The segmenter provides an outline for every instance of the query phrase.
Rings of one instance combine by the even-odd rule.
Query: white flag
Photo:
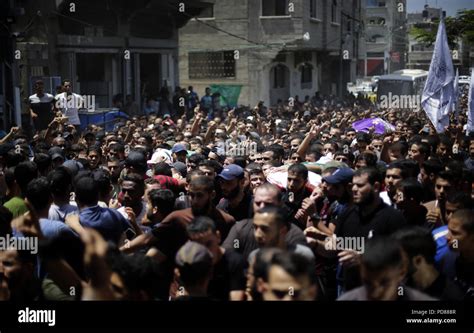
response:
[[[444,128],[449,125],[449,116],[454,98],[454,89],[453,85],[454,75],[454,71],[445,28],[444,22],[442,19],[439,25],[433,54],[427,80],[423,91],[421,104],[428,117],[438,133],[444,132]]]
[[[471,72],[470,84],[469,88],[468,101],[468,118],[466,130],[466,134],[469,135],[469,133],[474,131],[474,95],[474,68]]]

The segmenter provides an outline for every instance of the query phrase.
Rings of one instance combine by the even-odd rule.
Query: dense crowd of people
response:
[[[32,138],[15,126],[0,142],[0,239],[5,240],[38,240],[37,250],[0,247],[0,299],[20,302],[36,300],[348,300],[461,300],[474,298],[474,216],[473,211],[474,135],[465,133],[467,101],[465,93],[460,98],[458,113],[444,133],[437,134],[422,111],[380,109],[367,98],[348,96],[343,99],[316,94],[301,101],[297,98],[267,108],[262,101],[255,108],[215,109],[210,89],[201,100],[192,90],[177,89],[178,96],[163,109],[148,101],[143,111],[117,123],[111,132],[95,124],[82,129],[75,109],[57,108],[57,97],[45,93],[41,82],[37,82],[35,95],[30,98],[31,115],[37,131]],[[382,119],[394,126],[381,132],[372,127],[356,131],[352,125],[355,121],[374,117]],[[74,97],[69,81],[65,82],[60,98]]]

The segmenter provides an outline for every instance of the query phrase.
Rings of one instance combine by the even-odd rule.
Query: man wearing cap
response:
[[[351,190],[349,186],[352,181],[352,178],[355,172],[350,168],[339,168],[329,176],[323,177],[322,188],[323,188],[323,192],[327,197],[331,203],[324,219],[317,215],[309,216],[317,228],[321,228],[321,224],[325,226],[324,230],[328,228],[333,232],[335,228],[335,221],[340,214],[350,205],[352,201]]]
[[[233,249],[225,249],[220,245],[221,241],[220,233],[216,229],[215,224],[210,218],[201,216],[195,219],[191,224],[187,226],[187,231],[190,239],[203,245],[213,254],[213,277],[208,287],[209,295],[213,298],[226,301],[231,300],[239,301],[244,300],[244,295],[246,283],[245,272],[246,262],[242,255]]]
[[[213,260],[213,256],[209,250],[203,245],[196,242],[189,241],[182,246],[177,253],[175,258],[176,268],[175,272],[184,290],[182,288],[178,288],[178,294],[177,301],[192,300],[208,300],[208,287],[212,277]]]
[[[253,209],[252,202],[253,198],[251,193],[244,191],[244,186],[245,182],[244,175],[244,169],[236,164],[227,165],[218,176],[218,180],[222,193],[223,197],[220,201],[217,207],[225,211],[239,221],[253,216]]]
[[[147,160],[145,156],[142,152],[138,151],[130,151],[125,161],[125,169],[126,173],[136,173],[141,175],[144,179],[146,178],[147,164]]]
[[[333,237],[338,237],[341,239],[346,239],[352,237],[360,237],[365,242],[374,237],[387,236],[402,228],[406,225],[406,220],[401,212],[385,204],[379,196],[382,181],[380,173],[376,168],[364,167],[355,171],[352,181],[352,196],[354,204],[348,207],[337,219]],[[360,277],[358,264],[360,259],[360,253],[354,249],[346,249],[342,251],[327,251],[327,245],[317,247],[316,251],[322,255],[331,257],[335,255],[339,258],[339,267],[338,271],[339,283],[339,293],[340,293],[360,285]],[[332,239],[326,239],[328,243]]]
[[[167,164],[171,165],[172,163],[173,158],[172,157],[172,153],[168,150],[160,148],[158,148],[153,154],[151,159],[147,161],[147,164],[151,166],[152,167],[157,164],[163,162],[167,163]]]
[[[51,148],[50,148],[48,152],[48,153],[50,156],[53,163],[53,169],[63,164],[65,160],[64,152],[62,148],[55,146]]]
[[[89,148],[95,145],[96,143],[96,137],[93,132],[89,131],[85,133],[84,133],[83,137],[86,143],[86,146]]]
[[[322,190],[327,199],[329,206],[326,210],[324,207],[320,214],[312,214],[310,218],[314,225],[309,227],[305,230],[305,234],[309,237],[307,241],[311,242],[317,241],[310,236],[319,234],[318,230],[331,236],[336,227],[336,220],[352,203],[351,184],[354,172],[351,168],[342,167],[323,177],[322,186]],[[322,276],[321,282],[324,287],[324,295],[325,299],[333,299],[337,298],[337,283],[335,274],[337,267],[337,258],[327,258],[323,256],[316,256],[316,260],[318,273]],[[317,204],[315,200],[313,204]]]
[[[174,162],[178,162],[177,161],[181,162],[186,163],[187,151],[187,150],[184,144],[176,143],[171,150]]]

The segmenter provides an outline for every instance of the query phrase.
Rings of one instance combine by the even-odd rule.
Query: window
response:
[[[296,68],[299,64],[311,63],[312,59],[312,52],[310,51],[296,51],[294,54],[294,62]]]
[[[385,37],[379,34],[377,34],[373,35],[371,38],[370,37],[368,41],[374,43],[385,43]]]
[[[310,0],[310,17],[313,18],[318,18],[317,15],[318,12],[317,7],[317,0]]]
[[[311,64],[305,63],[300,67],[301,75],[301,89],[311,89],[312,87],[312,73],[313,67]]]
[[[188,73],[190,79],[215,78],[235,78],[236,74],[236,68],[234,55],[234,51],[222,51],[218,52],[195,52],[189,53],[189,66]]]
[[[378,5],[378,1],[376,0],[366,0],[366,7],[377,7]]]
[[[282,88],[286,87],[286,76],[287,70],[286,66],[280,64],[278,65],[277,65],[272,69],[273,73],[273,88]]]
[[[379,58],[384,57],[384,52],[367,52],[367,57],[370,58]]]
[[[381,17],[370,17],[369,20],[369,24],[372,25],[380,25],[384,26],[385,24],[385,18]]]
[[[337,17],[338,17],[337,12],[337,0],[332,0],[331,11],[331,22],[338,22]]]
[[[198,15],[196,16],[199,18],[213,18],[214,16],[214,5],[210,5],[212,6],[207,7]]]
[[[289,15],[288,8],[288,0],[262,0],[262,16],[285,16]]]

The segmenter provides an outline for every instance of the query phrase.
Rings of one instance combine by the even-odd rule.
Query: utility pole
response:
[[[355,18],[350,15],[345,13],[341,7],[340,18],[340,49],[339,70],[339,76],[338,93],[338,97],[342,99],[343,97],[343,71],[344,65],[343,67],[344,53],[344,48],[343,46],[345,42],[344,39],[344,35],[343,31],[344,31],[343,19],[344,17],[348,19],[348,20],[352,20],[359,23],[361,22],[359,19]]]

